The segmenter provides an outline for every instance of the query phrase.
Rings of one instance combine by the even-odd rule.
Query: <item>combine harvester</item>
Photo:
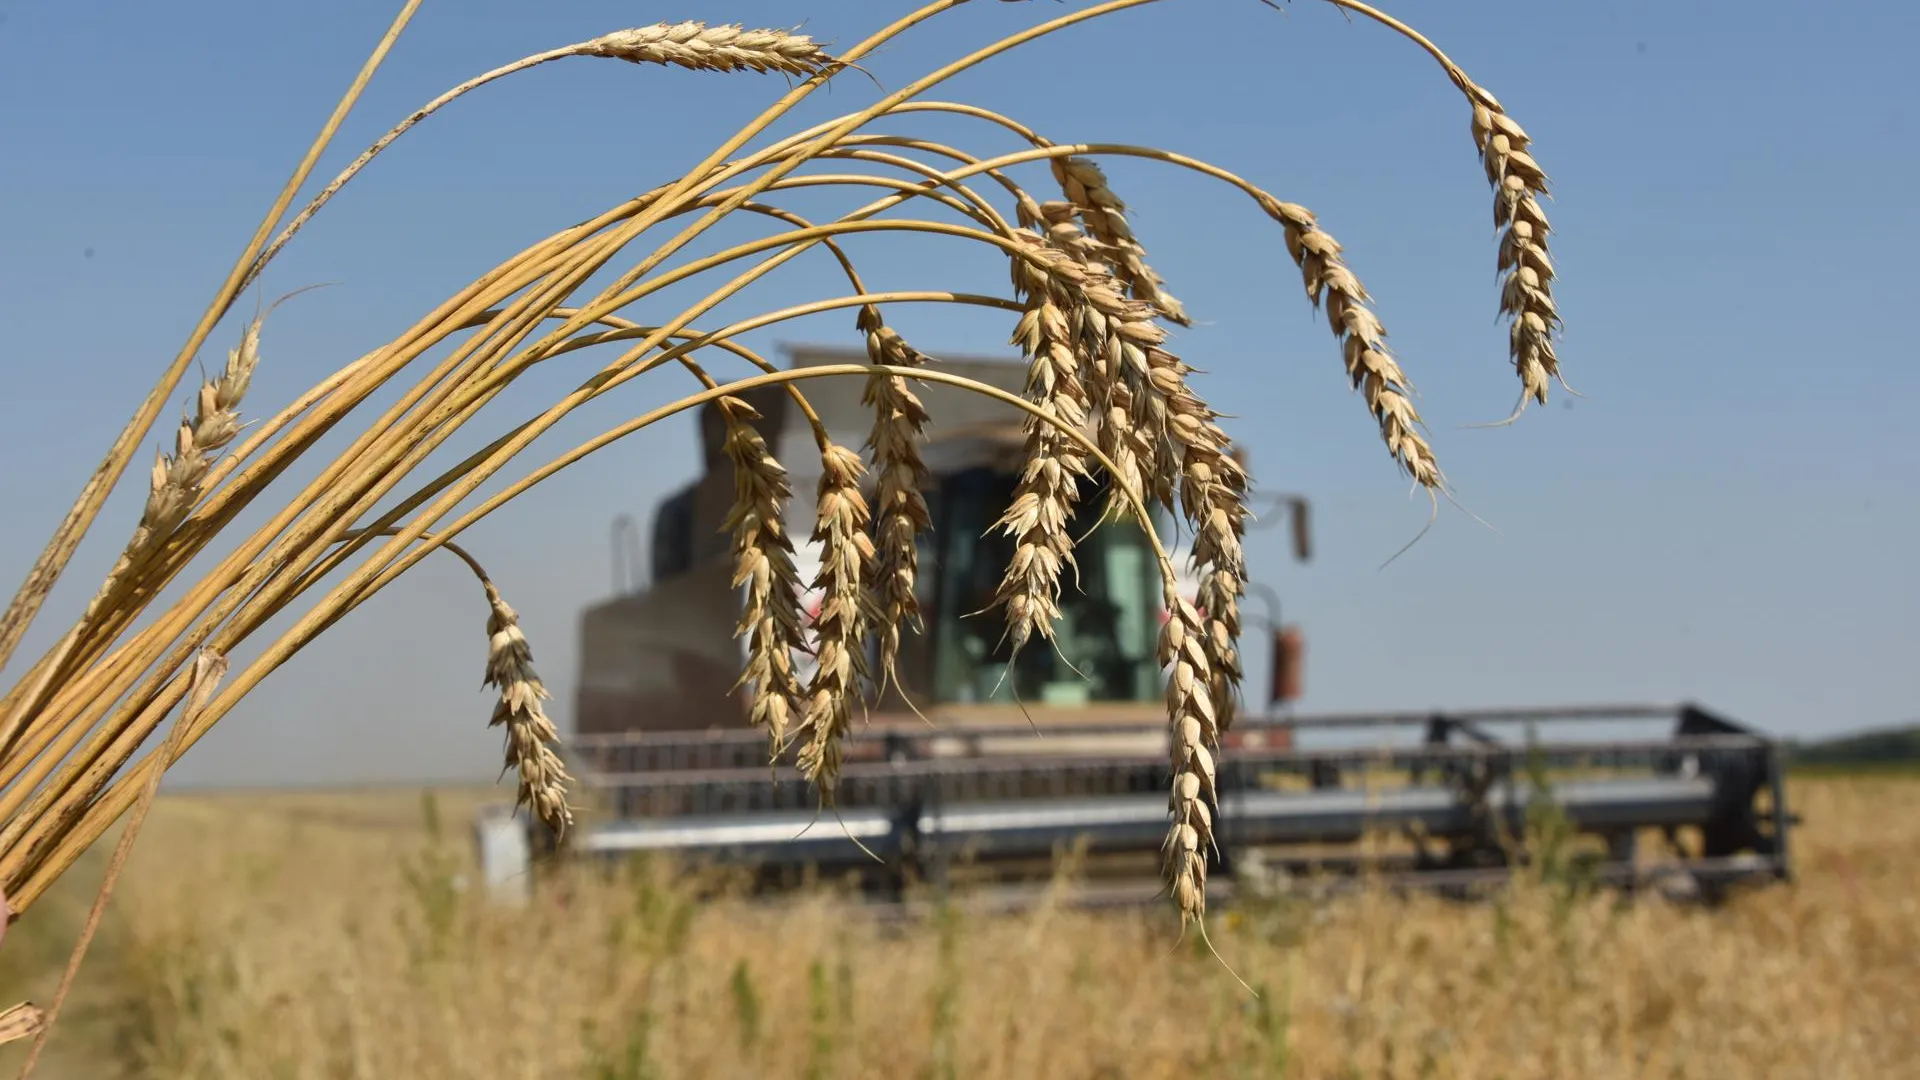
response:
[[[1077,522],[1079,585],[1064,591],[1057,649],[1029,647],[1009,667],[1001,620],[987,609],[1012,543],[990,528],[1010,500],[1023,456],[1022,413],[980,395],[937,384],[916,387],[934,420],[925,449],[934,529],[922,539],[920,583],[924,633],[903,635],[899,669],[911,706],[892,690],[850,737],[836,811],[824,811],[789,759],[769,768],[765,733],[749,727],[736,681],[744,653],[734,633],[739,601],[722,521],[734,494],[717,414],[700,414],[705,474],[660,504],[653,521],[649,586],[617,580],[618,596],[585,612],[569,765],[585,789],[588,815],[559,845],[571,856],[657,854],[742,868],[775,888],[809,877],[852,879],[883,900],[903,901],[925,886],[1018,906],[1046,885],[1062,852],[1080,846],[1079,903],[1134,903],[1159,896],[1157,863],[1167,824],[1168,758],[1156,637],[1162,611],[1157,568],[1137,526]],[[1267,619],[1246,619],[1269,639],[1272,678],[1265,715],[1246,709],[1225,737],[1218,775],[1220,857],[1209,876],[1215,901],[1314,874],[1352,881],[1355,870],[1462,893],[1507,879],[1529,814],[1551,805],[1587,853],[1594,879],[1632,889],[1664,876],[1709,899],[1740,882],[1786,879],[1790,824],[1774,742],[1694,705],[1306,717],[1289,711],[1300,690],[1301,636],[1278,623],[1270,590],[1254,588],[1269,600]],[[792,470],[791,536],[811,535],[810,429],[778,387],[748,396],[772,451]],[[556,846],[525,814],[487,814],[478,823],[484,875],[497,896],[522,897],[535,854]],[[870,423],[859,379],[812,380],[806,394],[837,441],[861,446]],[[1514,726],[1583,724],[1593,731],[1651,721],[1667,729],[1642,738],[1515,740]],[[1018,393],[1024,364],[964,359],[942,367]],[[1306,502],[1288,499],[1295,558],[1310,557]],[[794,365],[863,362],[865,352],[798,349]],[[636,529],[625,519],[615,527],[616,579],[632,569],[621,565]],[[1665,860],[1644,859],[1638,840],[1664,836]],[[802,546],[801,578],[813,578]]]

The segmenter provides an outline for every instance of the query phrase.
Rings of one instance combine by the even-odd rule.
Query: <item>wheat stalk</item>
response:
[[[1149,498],[1170,506],[1173,492],[1165,447],[1164,414],[1137,413],[1134,388],[1143,365],[1137,344],[1124,333],[1125,319],[1110,318],[1108,313],[1128,311],[1097,244],[1074,225],[1075,208],[1067,202],[1034,203],[1027,199],[1020,204],[1021,223],[1028,228],[1043,227],[1049,246],[1046,270],[1062,288],[1078,291],[1087,302],[1075,305],[1074,347],[1080,358],[1082,375],[1098,446],[1112,460],[1111,487],[1104,517],[1125,521],[1132,497]]]
[[[1358,0],[1328,0],[1336,6],[1374,20],[1418,45],[1438,62],[1472,107],[1471,133],[1487,179],[1494,189],[1494,224],[1501,232],[1497,265],[1503,274],[1500,311],[1510,318],[1509,354],[1523,389],[1514,411],[1502,424],[1518,418],[1529,399],[1546,404],[1549,378],[1562,379],[1554,339],[1562,323],[1550,289],[1555,273],[1546,247],[1550,226],[1536,196],[1546,195],[1546,176],[1530,151],[1531,139],[1491,93],[1477,83],[1437,45],[1405,23]]]
[[[121,588],[134,586],[138,570],[174,535],[202,495],[204,483],[218,454],[240,433],[239,409],[259,362],[260,318],[248,325],[238,346],[229,351],[225,367],[217,378],[203,382],[195,398],[193,413],[183,418],[175,436],[173,453],[158,452],[149,476],[149,493],[139,525],[82,619],[93,620]]]
[[[176,430],[173,454],[158,451],[149,475],[149,493],[136,528],[74,629],[60,647],[40,662],[24,693],[9,694],[0,705],[0,748],[11,747],[28,713],[44,704],[43,697],[61,673],[62,652],[80,639],[83,629],[119,607],[129,594],[145,586],[156,592],[158,583],[147,581],[150,570],[200,499],[218,456],[241,431],[239,408],[258,366],[263,313],[249,323],[218,377],[202,382],[191,411]]]
[[[1246,573],[1240,540],[1245,528],[1247,483],[1243,470],[1225,452],[1231,441],[1215,422],[1217,415],[1193,392],[1186,377],[1192,370],[1163,346],[1167,333],[1154,322],[1154,308],[1144,301],[1122,297],[1114,271],[1090,257],[1095,249],[1072,225],[1070,207],[1046,203],[1022,213],[1047,220],[1052,248],[1077,260],[1052,257],[1047,269],[1078,297],[1075,348],[1096,389],[1095,416],[1101,447],[1118,467],[1116,501],[1125,493],[1152,494],[1156,501],[1171,508],[1174,477],[1179,477],[1180,505],[1197,532],[1192,557],[1203,583],[1197,600],[1205,614],[1208,683],[1215,715],[1223,728],[1231,723],[1241,674],[1236,642],[1239,631],[1238,600],[1244,593]]]
[[[447,90],[383,134],[344,169],[295,216],[253,262],[239,286],[243,290],[306,223],[377,156],[410,129],[459,98],[483,86],[543,64],[572,57],[599,57],[717,72],[744,70],[809,75],[827,70],[834,60],[806,35],[768,29],[746,29],[737,25],[712,27],[697,21],[624,29],[581,42],[534,54],[484,73]]]

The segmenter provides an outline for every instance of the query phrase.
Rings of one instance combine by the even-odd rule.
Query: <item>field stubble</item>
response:
[[[1189,938],[1179,946],[1158,911],[1096,915],[1049,909],[1005,919],[952,916],[891,930],[822,896],[777,912],[695,896],[660,867],[637,867],[617,879],[565,881],[529,912],[490,910],[465,894],[467,794],[440,796],[441,841],[409,795],[173,796],[159,803],[45,1075],[175,1078],[511,1077],[610,1080],[684,1076],[907,1077],[1595,1077],[1896,1077],[1920,1054],[1920,782],[1902,776],[1797,780],[1799,881],[1741,896],[1718,912],[1566,892],[1524,881],[1505,901],[1475,906],[1370,892],[1317,907],[1275,901],[1223,913],[1213,933],[1221,952],[1263,995],[1254,999]],[[7,993],[43,993],[55,977],[94,874],[82,871],[5,952]]]

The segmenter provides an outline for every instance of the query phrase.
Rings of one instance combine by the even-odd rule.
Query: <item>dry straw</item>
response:
[[[917,629],[915,540],[929,528],[919,445],[931,420],[913,385],[932,381],[1004,401],[1027,417],[1018,494],[997,524],[1016,541],[998,593],[1013,645],[1049,644],[1075,542],[1069,526],[1092,479],[1108,482],[1107,515],[1145,524],[1156,505],[1190,528],[1200,592],[1182,598],[1162,538],[1148,530],[1170,611],[1163,637],[1171,772],[1166,881],[1185,922],[1204,915],[1216,746],[1235,708],[1248,479],[1166,326],[1186,324],[1095,158],[1128,155],[1192,170],[1250,195],[1277,223],[1311,301],[1326,310],[1346,366],[1396,460],[1426,486],[1441,477],[1367,294],[1313,214],[1209,163],[1145,146],[1052,143],[1008,116],[926,97],[945,81],[1020,46],[1156,0],[1117,0],[1056,11],[931,73],[901,81],[863,107],[746,149],[845,71],[966,2],[933,0],[833,54],[794,32],[681,22],[637,28],[534,54],[461,84],[405,117],[289,219],[295,195],[419,4],[407,1],[195,326],[61,524],[0,622],[0,665],[5,665],[198,350],[276,253],[390,142],[473,88],[554,59],[577,56],[782,78],[780,97],[675,179],[512,253],[384,345],[345,364],[241,436],[238,410],[258,361],[259,319],[250,324],[221,375],[205,385],[153,471],[146,510],[92,603],[0,700],[0,891],[22,913],[123,815],[143,813],[142,793],[272,672],[436,549],[451,549],[465,530],[583,457],[688,409],[714,404],[735,478],[730,533],[750,722],[766,730],[775,756],[798,741],[800,767],[832,798],[844,737],[864,696],[894,679],[902,632]],[[1513,360],[1532,399],[1558,371],[1541,174],[1524,131],[1430,42],[1362,3],[1331,1],[1389,26],[1428,49],[1472,102],[1475,139],[1494,189]],[[521,800],[558,832],[573,820],[558,740],[518,617],[474,562],[489,601],[487,676]],[[953,303],[1006,313],[1030,370],[1022,396],[951,373],[912,349],[886,322],[891,305]],[[992,251],[1009,262],[1012,296],[866,285],[840,241],[865,234]],[[811,533],[824,555],[815,581],[800,581],[788,528],[789,476],[758,431],[747,391],[782,386],[814,425],[822,465]],[[665,366],[685,370],[699,387],[477,494],[560,421]],[[742,339],[795,318],[848,310],[867,339],[868,363],[776,371]],[[777,269],[822,246],[841,264],[851,292],[713,325],[714,313]],[[422,476],[422,463],[502,406],[527,371],[565,365],[579,381],[450,467]],[[826,438],[801,389],[813,378],[862,378],[873,421],[863,454]],[[1019,135],[1026,148],[989,158],[883,129],[927,110],[982,120]],[[785,193],[863,188],[872,200],[831,220],[810,221],[776,205]],[[738,210],[753,216],[754,237],[698,257],[687,250]],[[1020,185],[1014,170],[1043,161],[1064,198],[1043,204]],[[697,298],[651,324],[625,317],[681,284]],[[193,673],[208,656],[246,656],[214,691]],[[983,176],[1011,199],[1013,222],[969,183]],[[805,587],[824,597],[809,641],[800,607]],[[744,377],[707,374],[715,361],[751,368]],[[183,703],[169,739],[141,755]],[[881,173],[802,171],[820,162]],[[257,527],[235,525],[249,508],[265,511]],[[797,673],[808,650],[816,662],[805,686]]]

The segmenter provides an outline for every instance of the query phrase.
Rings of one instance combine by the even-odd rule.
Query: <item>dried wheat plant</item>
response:
[[[804,100],[879,50],[967,1],[933,0],[836,51],[798,33],[687,22],[633,28],[531,56],[466,82],[407,116],[288,219],[321,154],[419,4],[409,0],[350,87],[190,335],[86,486],[0,621],[0,664],[6,663],[195,355],[271,258],[396,138],[474,88],[548,61],[582,58],[784,78],[786,92],[682,175],[539,241],[484,272],[393,340],[345,365],[284,407],[243,425],[240,410],[256,366],[272,362],[257,318],[245,327],[223,373],[205,385],[153,475],[147,507],[93,602],[0,699],[0,890],[22,912],[138,801],[142,791],[276,668],[431,552],[548,477],[621,438],[708,402],[719,409],[737,487],[729,518],[750,717],[777,750],[797,741],[804,770],[830,796],[850,716],[892,674],[902,631],[916,628],[914,542],[929,527],[919,446],[929,419],[913,386],[939,383],[998,398],[1027,414],[1026,467],[1001,525],[1017,542],[998,595],[1013,643],[1046,648],[1075,543],[1065,527],[1087,479],[1108,477],[1109,512],[1141,522],[1157,556],[1170,616],[1162,641],[1173,774],[1165,875],[1184,922],[1203,917],[1218,733],[1231,721],[1241,671],[1236,648],[1248,482],[1167,327],[1186,325],[1096,158],[1132,157],[1192,170],[1241,191],[1272,219],[1394,459],[1430,490],[1444,482],[1365,291],[1313,214],[1215,165],[1149,146],[1053,142],[1011,117],[926,96],[946,80],[1023,44],[1157,0],[1107,0],[1037,20],[841,116],[749,148]],[[1528,396],[1541,401],[1558,367],[1540,172],[1527,137],[1500,106],[1423,37],[1362,3],[1329,1],[1405,34],[1433,54],[1467,97],[1483,166],[1494,187],[1512,358]],[[519,620],[487,579],[490,682],[523,801],[557,830],[571,820],[566,777]],[[964,304],[1004,313],[1031,370],[1022,396],[955,375],[910,347],[885,321],[889,307],[914,303]],[[896,233],[926,244],[982,244],[1008,259],[1011,296],[870,288],[839,243],[847,236]],[[741,395],[779,385],[814,423],[820,464],[815,536],[826,552],[816,581],[802,582],[782,519],[793,494]],[[679,365],[698,387],[535,467],[465,510],[470,497],[568,414],[662,366]],[[438,476],[419,476],[420,465],[530,370],[591,349],[611,354],[583,368],[578,385]],[[867,342],[869,363],[778,370],[740,342],[745,334],[799,317],[848,310]],[[840,261],[850,292],[716,326],[702,325],[715,308],[816,246]],[[811,378],[863,378],[874,421],[864,452],[831,441],[806,402],[803,384]],[[923,111],[972,118],[1021,140],[1020,150],[981,156],[884,129]],[[1168,551],[1148,523],[1155,503],[1191,526],[1201,591],[1182,597]],[[775,204],[781,193],[861,188],[874,197],[832,220],[812,222]],[[183,713],[163,746],[139,753],[191,692],[196,656],[235,657],[217,692]],[[763,235],[703,257],[675,257],[736,210],[767,222]],[[662,289],[719,274],[723,284],[658,322],[628,318]],[[302,488],[278,483],[289,467],[351,419],[353,439]],[[812,675],[803,681],[802,586],[824,590]],[[1062,198],[1042,203],[1014,175],[1043,162]],[[272,513],[246,534],[230,525],[256,504]],[[619,258],[627,266],[595,293],[583,285]],[[365,402],[388,387],[400,396],[375,416]],[[754,371],[720,379],[708,367],[738,361]],[[274,637],[261,629],[283,612],[297,617]],[[1011,199],[1011,221],[987,194]]]

